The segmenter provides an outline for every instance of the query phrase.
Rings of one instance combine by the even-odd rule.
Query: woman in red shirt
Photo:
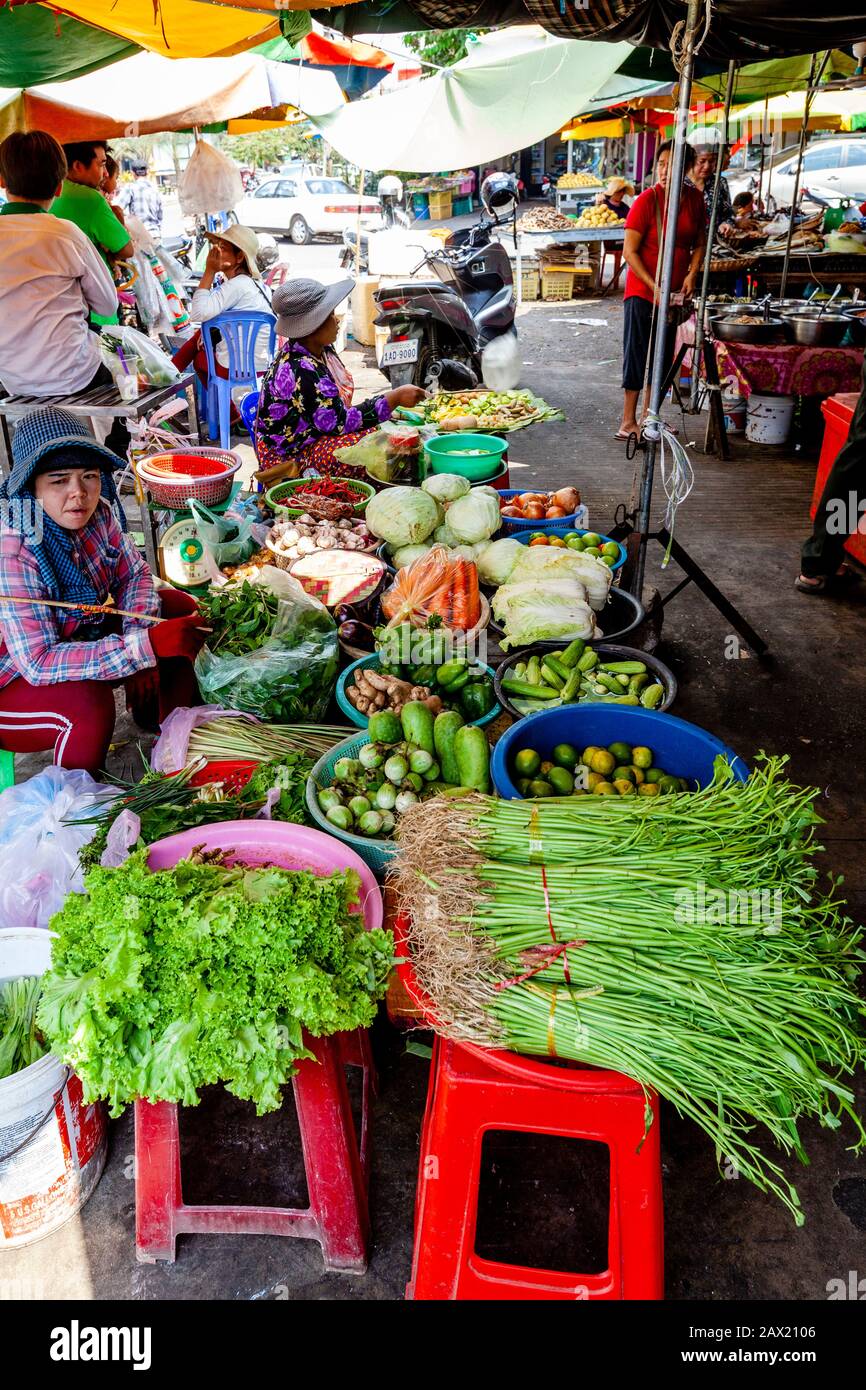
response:
[[[658,150],[655,184],[640,194],[632,205],[625,224],[624,257],[629,268],[624,292],[623,417],[615,438],[626,439],[633,433],[639,434],[638,405],[653,347],[653,310],[659,299],[658,273],[659,249],[665,228],[665,198],[673,141],[665,141]],[[689,297],[694,291],[705,245],[705,208],[702,193],[685,182],[682,189],[676,230],[672,290]],[[694,164],[695,154],[691,146],[685,145],[685,175]],[[669,332],[666,355],[670,358],[673,346],[673,333]]]

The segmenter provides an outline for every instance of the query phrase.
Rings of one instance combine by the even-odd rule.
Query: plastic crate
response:
[[[521,267],[520,282],[520,289],[521,297],[524,302],[536,301],[540,298],[541,288],[541,278],[538,270],[526,270]]]
[[[333,769],[337,761],[343,757],[355,758],[360,748],[370,742],[367,733],[359,731],[326,753],[314,766],[306,784],[306,800],[309,813],[318,829],[338,839],[348,846],[375,872],[384,872],[398,851],[394,841],[373,839],[341,830],[330,822],[318,806],[317,791],[329,786],[333,783]]]
[[[431,192],[428,196],[429,215],[432,220],[442,220],[452,216],[452,197],[450,193]]]
[[[562,302],[571,300],[573,296],[574,273],[572,269],[564,270],[556,270],[547,268],[542,271],[541,282],[542,300],[550,302]]]
[[[471,196],[459,196],[452,198],[452,215],[456,216],[470,214],[472,211],[472,200]]]

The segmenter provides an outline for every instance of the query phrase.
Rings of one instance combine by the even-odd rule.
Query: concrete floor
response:
[[[792,777],[822,787],[827,869],[844,874],[853,918],[862,920],[866,907],[863,808],[866,803],[860,654],[866,647],[866,586],[844,599],[818,600],[798,595],[792,586],[815,471],[815,459],[734,441],[732,461],[724,464],[693,449],[696,488],[677,519],[677,536],[772,645],[772,662],[730,658],[729,627],[692,586],[666,609],[660,653],[681,681],[676,713],[711,729],[748,760],[760,749],[790,754]],[[2,1277],[28,1281],[36,1296],[149,1299],[400,1299],[409,1273],[415,1174],[428,1065],[383,1021],[373,1034],[381,1081],[373,1115],[372,1259],[365,1278],[324,1275],[318,1245],[275,1238],[181,1237],[174,1266],[135,1265],[131,1115],[112,1125],[110,1162],[82,1217],[36,1247],[0,1259]],[[707,1138],[666,1106],[662,1114],[667,1296],[671,1299],[825,1299],[828,1281],[863,1268],[866,1192],[863,1164],[847,1150],[853,1131],[803,1127],[812,1166],[785,1165],[798,1186],[807,1221],[798,1231],[781,1205],[742,1181],[721,1180]],[[618,423],[621,301],[525,306],[519,324],[525,363],[524,381],[566,412],[567,424],[540,426],[515,435],[511,453],[514,484],[578,485],[597,529],[609,527],[616,503],[629,497],[633,466],[611,436]],[[603,1233],[599,1173],[593,1154],[567,1155],[514,1141],[498,1141],[486,1173],[479,1236],[485,1251],[575,1269],[594,1259]],[[263,1200],[296,1200],[297,1155],[290,1117],[257,1127],[243,1105],[208,1096],[184,1130],[189,1196],[207,1200],[241,1200],[264,1182]],[[665,593],[680,576],[662,573],[658,551],[650,554],[647,581]],[[372,389],[382,379],[358,355],[347,354],[359,386]],[[687,421],[686,439],[703,438],[703,422]],[[605,327],[586,327],[569,321],[582,316],[605,319]],[[117,736],[137,735],[122,725]]]

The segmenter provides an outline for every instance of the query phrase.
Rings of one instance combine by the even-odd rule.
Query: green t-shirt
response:
[[[105,197],[96,189],[64,180],[61,195],[52,203],[51,212],[54,216],[74,222],[94,244],[108,264],[108,253],[116,253],[126,246],[130,239],[128,231],[113,213]],[[117,313],[111,316],[94,315],[90,319],[95,325],[118,323]]]

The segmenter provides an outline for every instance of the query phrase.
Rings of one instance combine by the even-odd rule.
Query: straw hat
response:
[[[621,177],[612,177],[607,182],[606,191],[609,196],[621,190],[626,196],[634,196],[635,192],[634,186]]]
[[[208,239],[212,241],[221,241],[229,243],[242,251],[250,276],[255,280],[261,280],[261,273],[257,264],[256,259],[260,246],[256,233],[251,229],[239,224],[234,224],[222,232],[209,234]]]
[[[347,278],[330,285],[311,279],[302,278],[290,280],[275,291],[271,304],[277,316],[276,332],[281,337],[299,339],[307,337],[323,324],[333,310],[350,294],[354,287],[354,280]]]

